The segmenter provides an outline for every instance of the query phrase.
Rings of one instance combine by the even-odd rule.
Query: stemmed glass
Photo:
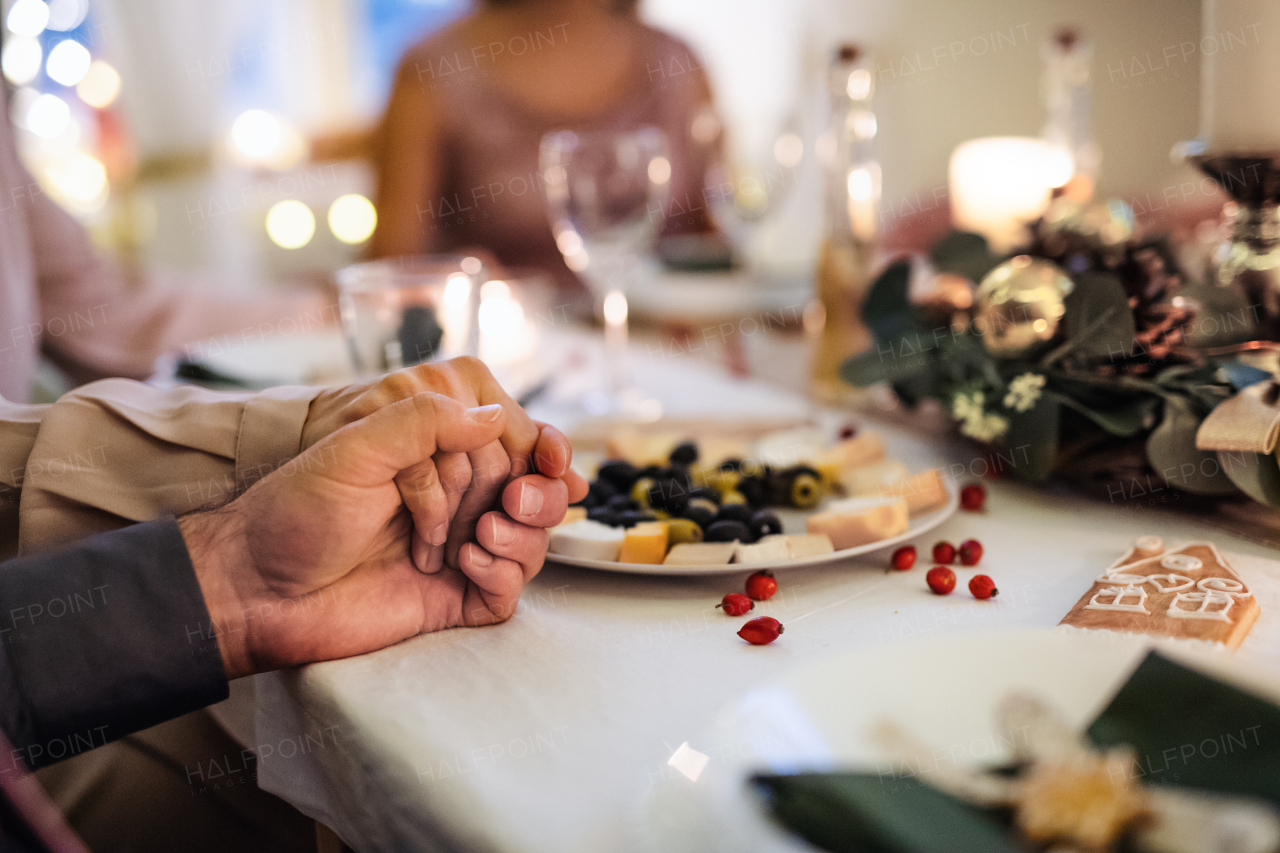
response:
[[[655,127],[624,131],[555,131],[543,136],[540,148],[540,168],[553,234],[568,267],[585,280],[605,321],[607,391],[589,396],[582,404],[593,413],[641,413],[651,407],[633,383],[626,365],[628,296],[664,217],[672,170],[665,135]]]

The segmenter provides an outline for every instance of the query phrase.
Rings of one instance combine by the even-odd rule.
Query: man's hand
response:
[[[397,370],[370,383],[321,392],[312,402],[301,440],[304,450],[335,431],[396,402],[427,391],[442,394],[469,406],[501,405],[506,413],[505,427],[492,441],[463,453],[441,450],[430,465],[446,498],[451,522],[443,538],[434,528],[415,527],[411,557],[420,570],[433,573],[445,565],[456,568],[463,545],[474,540],[480,515],[493,508],[502,489],[511,479],[537,471],[549,478],[564,479],[574,502],[586,495],[586,482],[570,468],[571,450],[567,439],[555,428],[534,421],[502,388],[479,359],[464,357]],[[414,496],[406,492],[405,501],[413,507]]]
[[[438,531],[454,506],[430,465],[433,457],[467,455],[500,439],[509,427],[509,412],[499,404],[471,408],[439,393],[421,393],[384,407],[324,439],[221,509],[185,516],[179,521],[219,640],[228,677],[372,651],[422,633],[455,626],[494,624],[512,616],[524,584],[539,572],[546,554],[546,529],[562,520],[569,500],[564,480],[531,473],[514,479],[502,490],[502,511],[484,512],[472,530],[475,541],[460,547],[457,566],[424,574],[411,559],[411,529]]]

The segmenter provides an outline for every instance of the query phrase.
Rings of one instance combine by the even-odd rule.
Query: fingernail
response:
[[[491,522],[494,545],[500,547],[509,545],[514,541],[515,533],[511,523],[504,520],[499,515],[494,515]]]
[[[471,408],[467,410],[467,414],[475,421],[482,423],[491,423],[497,420],[501,416],[502,407],[499,403],[489,405]]]
[[[444,544],[447,539],[448,526],[447,523],[441,523],[432,530],[429,537],[429,541],[432,545],[437,546]]]
[[[526,482],[521,484],[519,506],[520,516],[529,517],[536,515],[544,505],[544,497],[540,490],[531,483]]]
[[[483,549],[473,544],[469,547],[471,556],[470,561],[475,565],[482,567],[487,567],[493,563],[493,557]]]

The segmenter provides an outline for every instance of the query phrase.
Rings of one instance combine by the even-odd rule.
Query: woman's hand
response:
[[[366,417],[391,404],[428,391],[454,398],[466,407],[500,405],[506,414],[504,430],[492,441],[465,453],[440,450],[433,460],[423,460],[418,478],[433,496],[444,495],[451,524],[446,531],[415,525],[411,555],[420,571],[435,572],[443,566],[457,567],[462,545],[474,541],[476,526],[482,514],[493,508],[503,487],[512,479],[536,471],[550,478],[564,479],[572,503],[586,496],[586,482],[570,468],[572,453],[568,440],[557,429],[535,421],[502,389],[483,362],[469,356],[397,370],[367,384],[324,391],[313,400],[301,439],[304,450],[342,427]],[[422,501],[416,496],[402,491],[405,501],[411,506]]]

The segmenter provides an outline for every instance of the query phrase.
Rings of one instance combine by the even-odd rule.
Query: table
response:
[[[1172,542],[1204,537],[1241,556],[1236,563],[1259,597],[1264,613],[1237,656],[1280,674],[1280,565],[1264,558],[1275,552],[1157,505],[1125,508],[994,480],[985,514],[958,513],[927,540],[979,538],[987,548],[982,567],[998,580],[1002,595],[986,603],[959,594],[942,600],[928,593],[921,572],[885,573],[885,554],[852,559],[836,566],[780,572],[777,598],[757,606],[757,615],[774,615],[788,627],[783,639],[767,647],[751,647],[733,635],[739,625],[713,608],[723,594],[739,587],[740,577],[676,578],[606,574],[549,564],[526,590],[515,618],[501,627],[453,630],[425,636],[370,655],[237,682],[232,703],[251,713],[260,785],[328,825],[361,853],[415,850],[482,850],[596,853],[637,849],[643,800],[655,782],[676,772],[666,762],[684,742],[716,759],[716,745],[704,741],[717,710],[749,689],[823,656],[925,636],[1017,626],[1051,628],[1099,573],[1140,534],[1153,533]],[[648,389],[660,389],[666,414],[809,415],[834,420],[794,393],[757,382],[730,379],[712,364],[639,350],[635,362],[637,377]],[[930,442],[897,428],[885,436],[890,453],[914,468],[955,463],[978,470],[977,456],[961,445]],[[554,420],[564,413],[549,402],[534,414]]]

